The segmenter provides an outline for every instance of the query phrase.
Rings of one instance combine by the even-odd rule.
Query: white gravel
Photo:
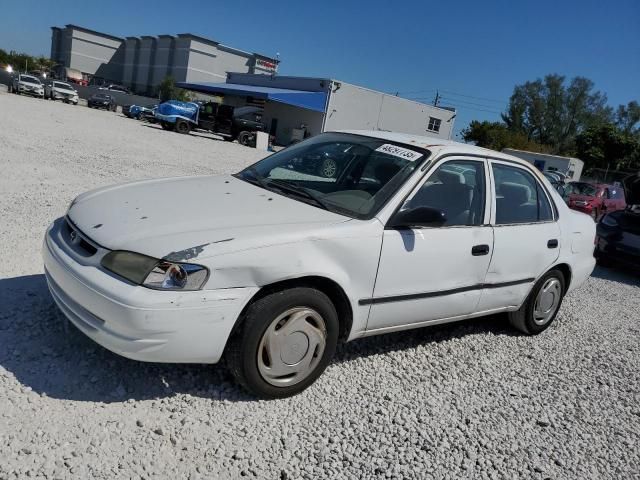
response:
[[[255,401],[234,385],[223,366],[144,364],[120,358],[93,343],[72,327],[67,328],[47,292],[40,257],[41,238],[48,223],[63,213],[73,196],[95,186],[148,177],[234,171],[262,156],[260,152],[206,137],[180,136],[110,113],[0,93],[0,478],[230,478],[251,477],[275,479],[322,478],[514,478],[552,479],[640,478],[640,279],[600,268],[582,289],[568,297],[554,326],[536,338],[514,335],[501,316],[357,341],[341,347],[334,362],[314,386],[297,397],[276,401]]]

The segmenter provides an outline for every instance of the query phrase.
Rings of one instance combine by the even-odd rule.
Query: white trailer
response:
[[[567,181],[576,181],[580,180],[584,165],[583,161],[577,158],[552,155],[548,154],[506,148],[501,151],[522,159],[534,165],[542,172],[548,171],[561,173],[565,175]]]

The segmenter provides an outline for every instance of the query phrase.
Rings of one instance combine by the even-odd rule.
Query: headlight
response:
[[[610,227],[616,227],[619,225],[618,224],[617,220],[610,215],[606,215],[602,218],[601,223],[603,224]]]
[[[176,290],[198,290],[202,288],[208,277],[209,272],[206,267],[194,264],[170,262],[128,251],[112,251],[103,257],[101,264],[106,269],[136,284],[155,289]]]

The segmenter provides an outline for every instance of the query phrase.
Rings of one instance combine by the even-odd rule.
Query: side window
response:
[[[472,226],[482,224],[485,210],[485,188],[484,163],[477,161],[451,161],[443,164],[435,171],[429,177],[412,198],[408,200],[402,208],[414,208],[424,206],[442,210],[445,214],[446,220],[443,226]]]
[[[549,221],[553,220],[553,212],[548,200],[539,182],[528,172],[520,168],[497,164],[493,164],[492,169],[495,181],[496,197],[496,224],[503,225],[508,224],[531,223]]]
[[[441,119],[440,119],[433,117],[429,117],[429,120],[427,129],[428,131],[439,132],[441,124]]]

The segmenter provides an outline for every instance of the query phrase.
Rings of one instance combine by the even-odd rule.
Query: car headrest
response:
[[[460,173],[443,170],[439,170],[438,174],[438,178],[440,179],[442,183],[448,185],[465,184],[465,180],[464,176]]]
[[[500,193],[503,195],[504,199],[511,203],[519,205],[528,203],[530,198],[530,189],[526,186],[521,184],[509,182],[504,182],[500,184]]]

